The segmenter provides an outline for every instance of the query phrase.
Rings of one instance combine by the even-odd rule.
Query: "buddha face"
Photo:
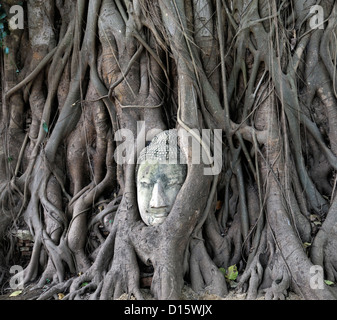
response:
[[[182,164],[171,164],[153,161],[150,162],[146,161],[139,165],[137,176],[137,194],[139,211],[142,219],[147,225],[155,226],[163,223],[165,219],[171,211],[177,195],[186,177],[187,166]]]

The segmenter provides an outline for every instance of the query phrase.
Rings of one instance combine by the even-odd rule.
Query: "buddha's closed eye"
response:
[[[146,188],[148,188],[153,187],[154,183],[149,180],[141,180],[140,183],[141,187]]]

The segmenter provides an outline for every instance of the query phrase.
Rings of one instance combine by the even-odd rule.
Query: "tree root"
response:
[[[111,299],[112,296],[114,300],[115,299],[119,298],[122,294],[126,292],[130,295],[134,295],[137,300],[143,300],[142,294],[140,291],[140,287],[139,283],[140,279],[140,275],[135,253],[133,249],[125,247],[124,246],[123,253],[118,254],[118,256],[114,258],[111,269],[110,269],[105,278],[101,294],[100,299],[104,300]],[[133,260],[130,264],[130,259]]]
[[[324,267],[325,279],[337,282],[337,203],[331,181],[336,166],[336,55],[334,34],[336,11],[331,11],[327,30],[308,30],[307,11],[299,1],[293,6],[284,2],[252,1],[248,7],[246,1],[194,0],[123,1],[104,0],[68,2],[46,1],[45,11],[36,0],[28,4],[27,24],[36,30],[14,31],[3,42],[10,51],[0,55],[1,85],[3,89],[1,130],[5,141],[0,153],[2,183],[0,187],[0,238],[7,235],[10,224],[26,223],[35,240],[31,259],[24,272],[24,283],[37,280],[36,287],[49,287],[39,299],[58,299],[59,292],[65,294],[64,299],[117,299],[123,292],[141,299],[140,280],[144,267],[153,269],[151,292],[156,299],[179,299],[184,280],[189,279],[195,292],[209,291],[223,297],[228,292],[225,278],[218,268],[237,264],[241,275],[238,290],[247,291],[247,299],[255,299],[264,291],[266,299],[285,299],[289,289],[295,290],[305,298],[335,298],[328,286],[317,292],[310,287],[310,270],[313,264]],[[173,208],[163,225],[153,228],[144,225],[138,212],[135,188],[134,166],[113,163],[114,150],[124,142],[112,140],[118,129],[127,129],[136,134],[138,121],[145,121],[146,134],[152,129],[168,129],[168,124],[194,132],[191,128],[223,129],[222,142],[227,148],[223,162],[226,171],[212,179],[205,178],[199,166],[188,163],[188,178],[178,195]],[[4,247],[0,242],[0,283],[6,271]],[[321,228],[309,223],[311,212],[317,213]],[[186,155],[191,155],[189,145],[181,147]],[[215,204],[217,199],[224,200],[223,209]],[[324,4],[325,8],[336,8],[336,4]],[[172,115],[171,119],[163,119],[163,114]],[[26,59],[20,51],[29,51]],[[44,24],[35,23],[38,16]]]
[[[266,290],[265,300],[285,300],[288,294],[288,289],[289,291],[291,281],[290,280],[289,274],[285,266],[282,266],[278,271],[278,275],[273,277],[273,279],[272,286]]]
[[[269,242],[268,248],[266,245],[266,229],[257,253],[254,257],[251,263],[240,278],[236,291],[241,292],[245,292],[247,289],[247,300],[255,300],[259,294],[264,293],[266,300],[283,300],[287,297],[291,284],[291,279],[287,268],[278,250],[275,251],[273,243]]]
[[[310,251],[310,257],[314,264],[324,267],[326,275],[326,279],[335,282],[337,279],[337,260],[335,256],[337,239],[336,235],[337,225],[336,213],[337,207],[337,198],[335,198],[326,218],[321,228],[315,238]]]
[[[265,257],[265,251],[266,235],[264,232],[257,251],[254,255],[254,257],[251,261],[250,265],[247,266],[245,271],[239,278],[239,283],[235,290],[238,292],[246,292],[248,288],[247,297],[248,300],[253,300],[257,298],[258,292],[259,287],[263,280],[263,267],[259,257]]]
[[[203,239],[192,239],[190,245],[191,250],[190,259],[190,276],[192,288],[195,292],[199,293],[210,292],[219,296],[223,297],[228,294],[227,286],[224,275],[220,272],[218,268],[211,259],[208,254],[204,245]]]

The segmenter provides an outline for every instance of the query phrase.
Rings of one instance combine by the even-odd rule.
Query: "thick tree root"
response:
[[[203,239],[192,239],[190,245],[190,264],[189,262],[190,270],[189,272],[190,276],[192,289],[196,292],[199,293],[209,292],[218,296],[223,297],[228,294],[227,286],[224,275],[220,272],[218,267],[214,263],[209,256],[204,245]]]
[[[337,198],[335,198],[331,206],[327,216],[321,228],[315,238],[310,251],[310,256],[314,264],[319,266],[324,267],[326,280],[329,280],[333,282],[337,281],[337,261],[335,253],[337,246],[337,239],[336,235],[337,227],[337,220],[336,216],[337,204]]]

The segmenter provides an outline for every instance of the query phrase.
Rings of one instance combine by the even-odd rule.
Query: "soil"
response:
[[[205,294],[198,294],[193,291],[189,286],[185,285],[182,291],[181,300],[246,300],[246,293],[236,293],[234,290],[230,291],[228,295],[224,298],[213,294],[203,293]],[[32,290],[26,289],[19,295],[15,297],[10,297],[11,292],[4,295],[0,295],[0,300],[34,300],[46,289],[38,289]],[[151,294],[149,289],[141,289],[145,300],[155,300]],[[290,291],[286,300],[303,300],[298,295]],[[132,295],[130,298],[127,294],[123,294],[118,300],[136,300]],[[255,300],[265,300],[264,295],[262,294]]]
[[[192,290],[189,286],[185,285],[182,291],[181,300],[245,300],[247,293],[238,293],[233,290],[229,292],[229,294],[225,298],[212,294],[205,293],[203,294],[198,294]],[[151,294],[149,289],[141,289],[142,292],[145,300],[154,300]],[[298,295],[290,291],[286,300],[303,300]],[[134,296],[129,298],[127,294],[123,294],[118,300],[135,300]],[[262,294],[255,300],[265,300],[264,295]]]

